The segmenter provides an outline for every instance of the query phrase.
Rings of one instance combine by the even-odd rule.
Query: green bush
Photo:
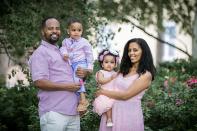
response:
[[[149,89],[146,93],[143,99],[143,104],[142,102],[145,118],[145,125],[147,130],[172,131],[193,131],[197,130],[197,82],[193,88],[192,88],[187,85],[186,81],[193,76],[197,75],[195,67],[197,67],[197,63],[192,61],[176,60],[176,61],[169,63],[170,62],[162,63],[158,69],[157,75],[155,80]]]
[[[100,121],[100,117],[92,111],[92,104],[90,104],[90,106],[88,108],[88,112],[85,116],[81,118],[81,131],[98,131]],[[88,78],[86,83],[87,91],[87,95],[90,102],[91,103],[93,102],[94,98],[95,98],[94,93],[96,90],[97,85],[95,79],[95,74],[100,68],[99,63],[98,65],[98,61],[95,61],[94,65],[94,69],[93,74],[89,77]]]
[[[142,105],[144,113],[145,125],[145,131],[193,131],[197,130],[197,82],[192,87],[187,85],[186,81],[192,77],[197,75],[195,67],[197,67],[197,63],[192,61],[176,60],[176,61],[169,63],[168,62],[160,64],[160,65],[157,69],[157,75],[155,79],[152,84],[146,92],[142,100]],[[1,131],[39,131],[39,121],[37,105],[38,107],[38,101],[36,96],[37,92],[37,88],[31,85],[32,86],[26,87],[18,86],[14,88],[8,89],[4,87],[0,87],[0,128]],[[81,131],[98,131],[100,119],[98,115],[92,112],[92,106],[89,106],[89,112],[85,116],[81,118]],[[94,93],[96,89],[96,85],[95,76],[91,75],[87,80],[86,85],[88,98],[92,104],[92,102],[94,99]],[[94,73],[100,69],[97,62],[95,64]]]
[[[37,109],[37,100],[36,95],[37,91],[36,88],[32,87],[18,87],[20,86],[9,89],[2,87],[0,89],[0,104],[1,102],[0,111],[0,129],[1,131],[5,131],[9,130],[10,131],[15,130],[20,131],[35,130],[39,130],[39,121]]]

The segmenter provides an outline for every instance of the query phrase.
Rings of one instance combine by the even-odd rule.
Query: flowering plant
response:
[[[186,81],[187,85],[191,88],[193,88],[197,87],[197,78],[194,76],[190,78]]]

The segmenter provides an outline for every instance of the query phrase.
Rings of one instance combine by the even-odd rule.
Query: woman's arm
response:
[[[147,73],[143,74],[129,86],[127,90],[123,91],[110,91],[101,89],[98,91],[97,92],[98,96],[100,94],[108,96],[108,97],[120,100],[125,100],[130,99],[130,98],[135,96],[147,88],[148,88],[151,83],[152,79],[152,76],[150,72],[145,72]]]

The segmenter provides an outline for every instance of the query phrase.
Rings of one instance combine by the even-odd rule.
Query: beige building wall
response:
[[[136,38],[141,38],[145,39],[149,46],[151,50],[153,57],[155,65],[156,65],[157,61],[157,40],[143,32],[143,31],[135,27],[134,28],[131,32],[132,27],[131,25],[125,24],[111,24],[108,28],[112,29],[116,34],[114,38],[111,42],[113,45],[113,47],[120,51],[120,55],[122,56],[124,46],[129,39]],[[192,54],[192,40],[190,36],[180,32],[179,27],[178,25],[175,25],[176,35],[175,33],[176,37],[174,40],[175,41],[166,41],[172,43],[173,42],[175,45],[176,46],[182,49],[190,54]],[[176,49],[165,44],[162,46],[164,47],[162,59],[161,61],[171,61],[175,59],[188,59],[188,56],[186,55],[182,52]],[[157,37],[157,33],[154,28],[154,26],[150,26],[145,29],[148,33],[149,33]],[[94,54],[95,58],[97,58],[98,52],[98,47],[94,49]],[[118,29],[121,27],[121,31],[119,32],[118,33]],[[169,53],[170,51],[171,53],[171,54]]]
[[[1,75],[5,74],[8,68],[13,65],[12,61],[10,60],[9,59],[7,55],[5,54],[0,54],[0,75]]]

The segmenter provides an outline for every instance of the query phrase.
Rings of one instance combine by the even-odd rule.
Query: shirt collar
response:
[[[81,40],[81,36],[79,39],[74,39],[70,37],[69,40],[75,42],[79,42]]]
[[[43,40],[41,42],[42,45],[48,48],[55,49],[53,50],[59,49],[58,45],[56,44],[54,45],[47,42]]]

